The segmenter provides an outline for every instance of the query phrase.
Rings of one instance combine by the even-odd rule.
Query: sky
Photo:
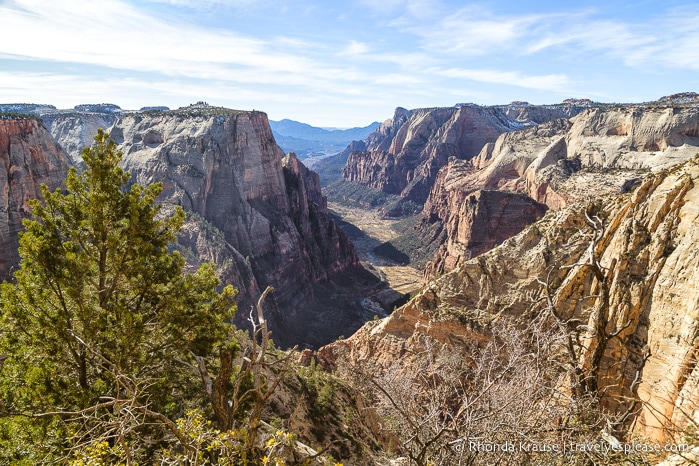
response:
[[[469,102],[484,105],[504,104],[516,100],[539,104],[557,103],[568,98],[586,98],[602,102],[645,102],[678,92],[699,91],[699,2],[667,0],[618,0],[569,2],[538,0],[506,0],[483,2],[435,0],[99,0],[0,0],[0,103],[41,103],[67,108],[86,103],[113,103],[127,110],[159,105],[176,108],[200,101],[235,109],[265,111],[271,120],[291,119],[322,127],[356,127],[391,118],[395,108],[440,107]]]

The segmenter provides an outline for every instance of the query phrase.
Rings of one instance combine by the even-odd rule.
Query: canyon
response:
[[[336,370],[348,361],[359,361],[378,375],[413,354],[428,350],[427,343],[441,352],[460,351],[477,342],[493,338],[493,329],[509,321],[524,326],[526,321],[547,310],[536,306],[549,285],[553,306],[558,314],[592,326],[601,284],[584,265],[590,251],[588,211],[594,207],[605,223],[593,252],[605,272],[609,293],[605,331],[618,337],[608,341],[602,359],[599,380],[607,399],[640,399],[639,407],[629,430],[654,441],[667,442],[696,421],[698,413],[696,347],[699,301],[697,291],[697,232],[694,226],[699,218],[699,160],[698,156],[684,163],[648,176],[634,193],[607,197],[601,200],[573,204],[558,211],[551,210],[540,220],[486,253],[462,262],[459,266],[432,281],[405,305],[380,322],[367,324],[352,337],[322,348],[317,355],[324,365]],[[582,346],[581,359],[590,358],[591,346]],[[631,386],[638,372],[642,372],[641,384],[634,390]]]
[[[670,443],[683,441],[699,420],[696,341],[698,312],[696,223],[699,218],[699,198],[696,186],[699,179],[699,111],[696,100],[663,99],[652,104],[590,107],[569,118],[552,120],[524,129],[501,134],[472,157],[451,157],[439,170],[414,230],[404,235],[423,238],[421,247],[432,244],[437,252],[425,267],[423,287],[404,305],[383,320],[368,323],[353,336],[319,349],[316,357],[326,369],[340,373],[353,372],[359,364],[375,381],[408,380],[421,388],[412,396],[438,396],[413,377],[416,372],[436,373],[454,353],[468,359],[506,338],[520,339],[516,331],[555,315],[566,329],[562,337],[576,335],[574,365],[584,372],[595,366],[594,379],[605,414],[623,423],[612,428],[621,438]],[[676,457],[666,464],[693,464],[694,452]],[[531,367],[524,363],[507,377],[524,379]],[[419,354],[433,363],[420,363]],[[421,435],[406,424],[411,435]]]
[[[459,250],[469,247],[461,223],[466,200],[480,190],[495,190],[513,196],[518,193],[537,203],[556,210],[587,198],[624,193],[634,189],[646,175],[688,160],[695,155],[699,146],[699,113],[694,106],[658,106],[590,108],[569,119],[554,120],[520,131],[503,134],[494,142],[485,144],[477,156],[467,161],[454,158],[442,167],[422,211],[416,234],[439,247],[439,252],[427,268],[426,279],[445,271],[443,264],[457,265],[466,255]],[[501,230],[491,236],[492,243],[496,244],[522,229],[525,224],[510,233]],[[523,212],[522,219],[528,218],[530,223],[539,217]],[[446,242],[439,237],[442,230],[448,235]]]
[[[147,117],[131,115],[120,117],[109,130],[124,154],[122,162],[134,181],[143,184],[163,182],[163,192],[160,198],[164,205],[180,205],[196,219],[186,227],[188,239],[179,243],[190,247],[196,257],[214,260],[203,253],[213,248],[199,244],[205,237],[201,223],[205,222],[222,235],[231,264],[222,280],[239,288],[239,324],[244,324],[250,307],[268,285],[276,289],[269,300],[273,335],[280,346],[304,345],[314,347],[356,328],[363,320],[361,306],[352,303],[352,296],[379,285],[374,276],[363,270],[350,241],[329,217],[317,176],[311,172],[293,155],[285,157],[273,138],[266,115],[261,112],[233,112],[216,115],[214,109],[202,108]],[[333,294],[345,300],[344,306],[328,306],[327,297]]]
[[[392,118],[386,121],[365,140],[365,148],[350,153],[342,173],[342,182],[359,183],[398,197],[398,202],[385,208],[385,213],[390,216],[399,216],[404,212],[410,212],[421,207],[427,198],[438,171],[452,157],[467,160],[477,156],[484,144],[495,141],[501,134],[545,122],[553,119],[573,116],[584,108],[573,104],[563,104],[551,106],[531,106],[525,103],[514,103],[508,106],[483,107],[470,104],[462,104],[454,107],[407,110],[402,108],[397,108]]]
[[[375,387],[421,388],[414,398],[430,403],[429,387],[450,387],[445,369],[456,358],[473,370],[492,344],[506,352],[528,337],[542,335],[539,349],[523,346],[529,355],[502,375],[503,386],[528,377],[535,360],[559,395],[548,407],[554,411],[576,397],[571,367],[585,374],[598,411],[608,425],[596,424],[587,438],[599,442],[600,431],[626,441],[689,442],[699,420],[699,367],[696,360],[699,335],[698,249],[699,195],[699,101],[685,94],[642,104],[604,104],[574,100],[551,106],[534,106],[521,102],[488,108],[464,103],[451,108],[399,109],[363,141],[355,141],[338,158],[344,168],[325,171],[341,177],[322,190],[323,180],[293,154],[284,154],[275,141],[266,115],[197,104],[172,111],[127,112],[49,111],[43,123],[35,118],[0,120],[0,148],[6,165],[4,217],[0,217],[4,248],[0,271],[10,272],[16,261],[16,238],[30,198],[38,197],[39,182],[57,188],[69,167],[81,164],[76,151],[103,122],[123,153],[122,164],[137,184],[163,183],[163,213],[182,205],[188,215],[177,245],[192,269],[205,261],[213,261],[223,282],[239,288],[237,324],[245,325],[246,315],[267,286],[275,288],[266,307],[277,344],[309,348],[298,356],[302,364],[322,367],[343,380],[343,398],[380,400],[386,394]],[[390,430],[391,416],[379,422],[371,409],[371,425],[362,427],[367,438],[399,441],[401,429]],[[430,446],[436,454],[452,454],[464,426],[454,426]],[[356,448],[354,460],[379,463],[375,448],[363,458]],[[445,397],[458,405],[467,395],[458,391]],[[406,455],[413,446],[404,440],[397,454]],[[536,427],[556,430],[538,415]],[[487,457],[475,455],[473,464],[485,464]],[[460,380],[474,389],[476,378]],[[562,422],[558,411],[549,421]]]
[[[345,234],[329,216],[317,175],[310,171],[292,154],[285,156],[274,140],[266,115],[261,112],[240,112],[198,104],[178,111],[116,112],[99,106],[64,112],[49,109],[44,125],[36,119],[0,121],[7,128],[9,153],[7,186],[11,194],[6,199],[8,218],[3,224],[8,254],[3,256],[3,269],[9,279],[9,269],[17,263],[17,234],[21,226],[19,211],[28,214],[27,199],[41,197],[37,187],[43,182],[52,188],[59,186],[70,165],[80,166],[79,151],[102,124],[112,123],[106,128],[123,153],[122,165],[131,175],[131,181],[139,184],[162,183],[163,191],[159,198],[164,214],[181,205],[188,215],[177,244],[192,269],[207,261],[214,262],[223,284],[232,284],[239,290],[236,323],[248,327],[248,312],[268,286],[275,290],[267,301],[271,330],[279,346],[318,347],[354,330],[371,317],[361,305],[361,300],[384,287],[377,277],[362,267],[352,244]],[[71,150],[63,153],[59,144]],[[37,140],[36,132],[47,141]],[[47,129],[54,130],[55,141]]]

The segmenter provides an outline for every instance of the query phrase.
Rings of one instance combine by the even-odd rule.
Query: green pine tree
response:
[[[85,172],[69,171],[64,191],[41,187],[45,202],[31,201],[33,218],[24,222],[26,229],[20,240],[21,263],[13,283],[1,284],[0,349],[5,359],[0,370],[0,454],[6,462],[34,464],[67,457],[81,448],[103,448],[133,460],[150,454],[178,436],[174,420],[192,407],[204,406],[206,394],[194,372],[184,367],[196,364],[194,356],[211,357],[230,334],[234,291],[230,286],[217,293],[219,282],[210,263],[202,266],[193,274],[184,274],[184,257],[168,249],[186,216],[179,207],[166,219],[155,200],[162,188],[160,184],[127,187],[130,175],[117,166],[121,156],[109,135],[100,130],[92,147],[83,150]]]

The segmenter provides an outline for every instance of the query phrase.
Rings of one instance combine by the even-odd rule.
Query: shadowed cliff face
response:
[[[361,267],[353,247],[343,232],[329,219],[317,176],[304,167],[293,155],[285,158],[274,140],[265,114],[258,112],[239,112],[226,115],[190,115],[174,112],[154,116],[132,115],[119,118],[110,132],[124,154],[122,165],[132,174],[133,181],[141,184],[163,182],[163,192],[160,198],[166,205],[182,205],[191,215],[180,242],[191,251],[193,265],[202,260],[217,260],[224,281],[239,288],[237,323],[243,324],[252,305],[268,285],[276,289],[266,303],[275,340],[284,347],[296,344],[316,346],[353,331],[364,322],[360,306],[354,303],[364,290],[377,285],[376,280]],[[328,307],[325,298],[334,293],[347,299],[332,308]]]
[[[23,230],[22,220],[30,215],[29,200],[41,197],[40,185],[45,184],[52,190],[62,185],[69,169],[69,161],[67,156],[41,123],[34,119],[16,120],[0,120],[0,198],[0,280],[8,280],[19,261],[18,250],[18,233]]]
[[[599,381],[604,404],[611,410],[624,410],[618,400],[639,400],[639,405],[629,429],[658,441],[682,440],[674,429],[683,429],[699,418],[699,369],[696,351],[699,334],[699,229],[699,157],[688,162],[649,176],[634,193],[609,197],[594,204],[604,219],[605,227],[595,249],[609,286],[609,306],[603,310],[607,318],[606,333],[617,335],[608,341],[602,357]],[[472,342],[490,338],[491,325],[502,325],[501,319],[523,323],[535,317],[532,299],[544,293],[538,279],[551,278],[553,304],[560,314],[593,326],[593,311],[600,300],[599,285],[589,269],[574,264],[584,262],[588,254],[589,240],[580,234],[590,230],[585,215],[588,203],[572,205],[557,212],[550,212],[541,220],[487,253],[470,260],[426,286],[414,299],[378,324],[369,323],[349,339],[323,348],[318,354],[327,365],[338,364],[341,356],[360,361],[380,373],[403,354],[419,352],[425,335],[445,344],[445,350],[462,348]],[[587,361],[595,344],[587,343],[580,355],[581,361]],[[636,396],[632,392],[631,386],[640,368],[641,383]],[[651,354],[644,366],[642,360],[645,352]]]

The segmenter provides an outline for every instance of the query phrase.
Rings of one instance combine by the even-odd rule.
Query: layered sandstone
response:
[[[77,167],[83,167],[81,153],[83,148],[92,145],[94,136],[96,135],[99,128],[105,129],[111,127],[116,120],[116,116],[112,113],[85,112],[69,111],[47,111],[40,114],[47,128],[52,135],[59,143],[70,158],[73,165]]]
[[[633,105],[621,107],[596,107],[584,111],[569,120],[556,120],[522,131],[503,134],[495,143],[485,145],[469,167],[471,172],[460,180],[464,190],[499,189],[524,193],[556,210],[586,196],[620,192],[630,183],[649,172],[672,166],[690,158],[699,151],[699,106],[658,106],[648,107]]]
[[[42,197],[40,187],[43,183],[52,190],[60,186],[65,178],[70,164],[67,156],[38,119],[0,119],[0,159],[2,163],[0,170],[0,280],[8,280],[19,261],[18,250],[18,233],[23,229],[22,219],[27,218],[31,211],[28,204],[29,200]]]
[[[501,134],[511,128],[506,118],[500,118],[497,111],[485,108],[464,106],[459,108],[418,109],[409,112],[398,108],[393,119],[386,121],[367,141],[367,151],[350,153],[342,175],[344,180],[358,182],[390,194],[394,194],[421,204],[425,199],[438,170],[446,163],[450,156],[467,159],[476,155],[484,143],[494,140]]]
[[[425,205],[417,232],[429,241],[441,242],[443,237],[433,232],[447,231],[446,240],[427,269],[426,277],[431,278],[459,262],[455,251],[468,247],[456,234],[461,216],[457,213],[466,197],[480,190],[496,190],[522,194],[553,209],[560,209],[571,203],[592,196],[622,193],[633,189],[647,173],[657,171],[693,157],[699,150],[699,106],[644,106],[634,105],[622,107],[600,107],[590,108],[569,119],[554,120],[520,131],[503,134],[493,143],[487,143],[476,157],[468,161],[453,159],[440,171]],[[502,234],[493,240],[493,244],[503,240]],[[526,213],[521,220],[525,224]],[[529,223],[535,218],[529,215]]]
[[[326,365],[341,364],[342,358],[357,361],[379,373],[404,355],[421,351],[426,337],[443,344],[446,351],[462,349],[476,341],[488,339],[493,325],[503,325],[503,321],[525,323],[546,309],[532,304],[544,294],[540,280],[551,282],[553,304],[558,313],[594,328],[594,309],[599,309],[600,286],[589,267],[580,264],[589,260],[591,226],[584,213],[594,212],[603,220],[604,228],[592,251],[602,268],[609,291],[609,306],[603,310],[607,323],[605,330],[610,337],[603,353],[599,382],[603,400],[611,410],[624,410],[634,398],[640,402],[628,427],[638,434],[662,442],[682,440],[681,431],[699,421],[699,368],[696,354],[699,337],[699,246],[699,157],[673,168],[661,170],[647,177],[634,193],[614,196],[590,203],[582,202],[548,214],[541,220],[487,253],[470,260],[426,286],[415,298],[379,323],[368,323],[352,337],[324,348],[318,353]],[[579,355],[581,361],[586,361],[595,345],[587,343]],[[642,378],[637,394],[631,390],[636,375]]]
[[[283,347],[295,344],[316,346],[356,329],[364,320],[360,308],[349,299],[331,309],[325,305],[326,295],[333,292],[342,297],[350,292],[361,295],[362,287],[376,285],[375,278],[362,269],[354,249],[346,235],[329,219],[317,176],[304,167],[293,155],[286,158],[275,142],[265,114],[260,112],[239,112],[195,109],[150,115],[133,114],[121,117],[109,131],[123,152],[123,166],[132,174],[132,181],[143,184],[161,182],[164,190],[159,199],[167,206],[180,205],[191,215],[181,242],[191,249],[194,257],[216,259],[227,267],[222,279],[240,289],[238,321],[243,324],[250,307],[268,285],[276,289],[267,302],[274,337]]]
[[[485,144],[493,142],[503,133],[520,129],[556,118],[569,117],[581,110],[575,105],[544,106],[514,105],[508,106],[484,107],[466,104],[454,107],[408,110],[397,108],[393,117],[382,124],[366,141],[366,150],[351,152],[342,174],[342,179],[349,182],[356,182],[382,191],[421,206],[425,202],[440,168],[451,158],[467,160],[477,155]]]
[[[446,240],[435,254],[435,259],[427,265],[424,274],[426,278],[432,278],[451,270],[467,260],[491,249],[498,244],[522,231],[525,227],[542,217],[546,211],[547,207],[522,194],[491,190],[482,190],[464,195],[462,191],[449,197],[449,204],[442,214],[445,219]]]

